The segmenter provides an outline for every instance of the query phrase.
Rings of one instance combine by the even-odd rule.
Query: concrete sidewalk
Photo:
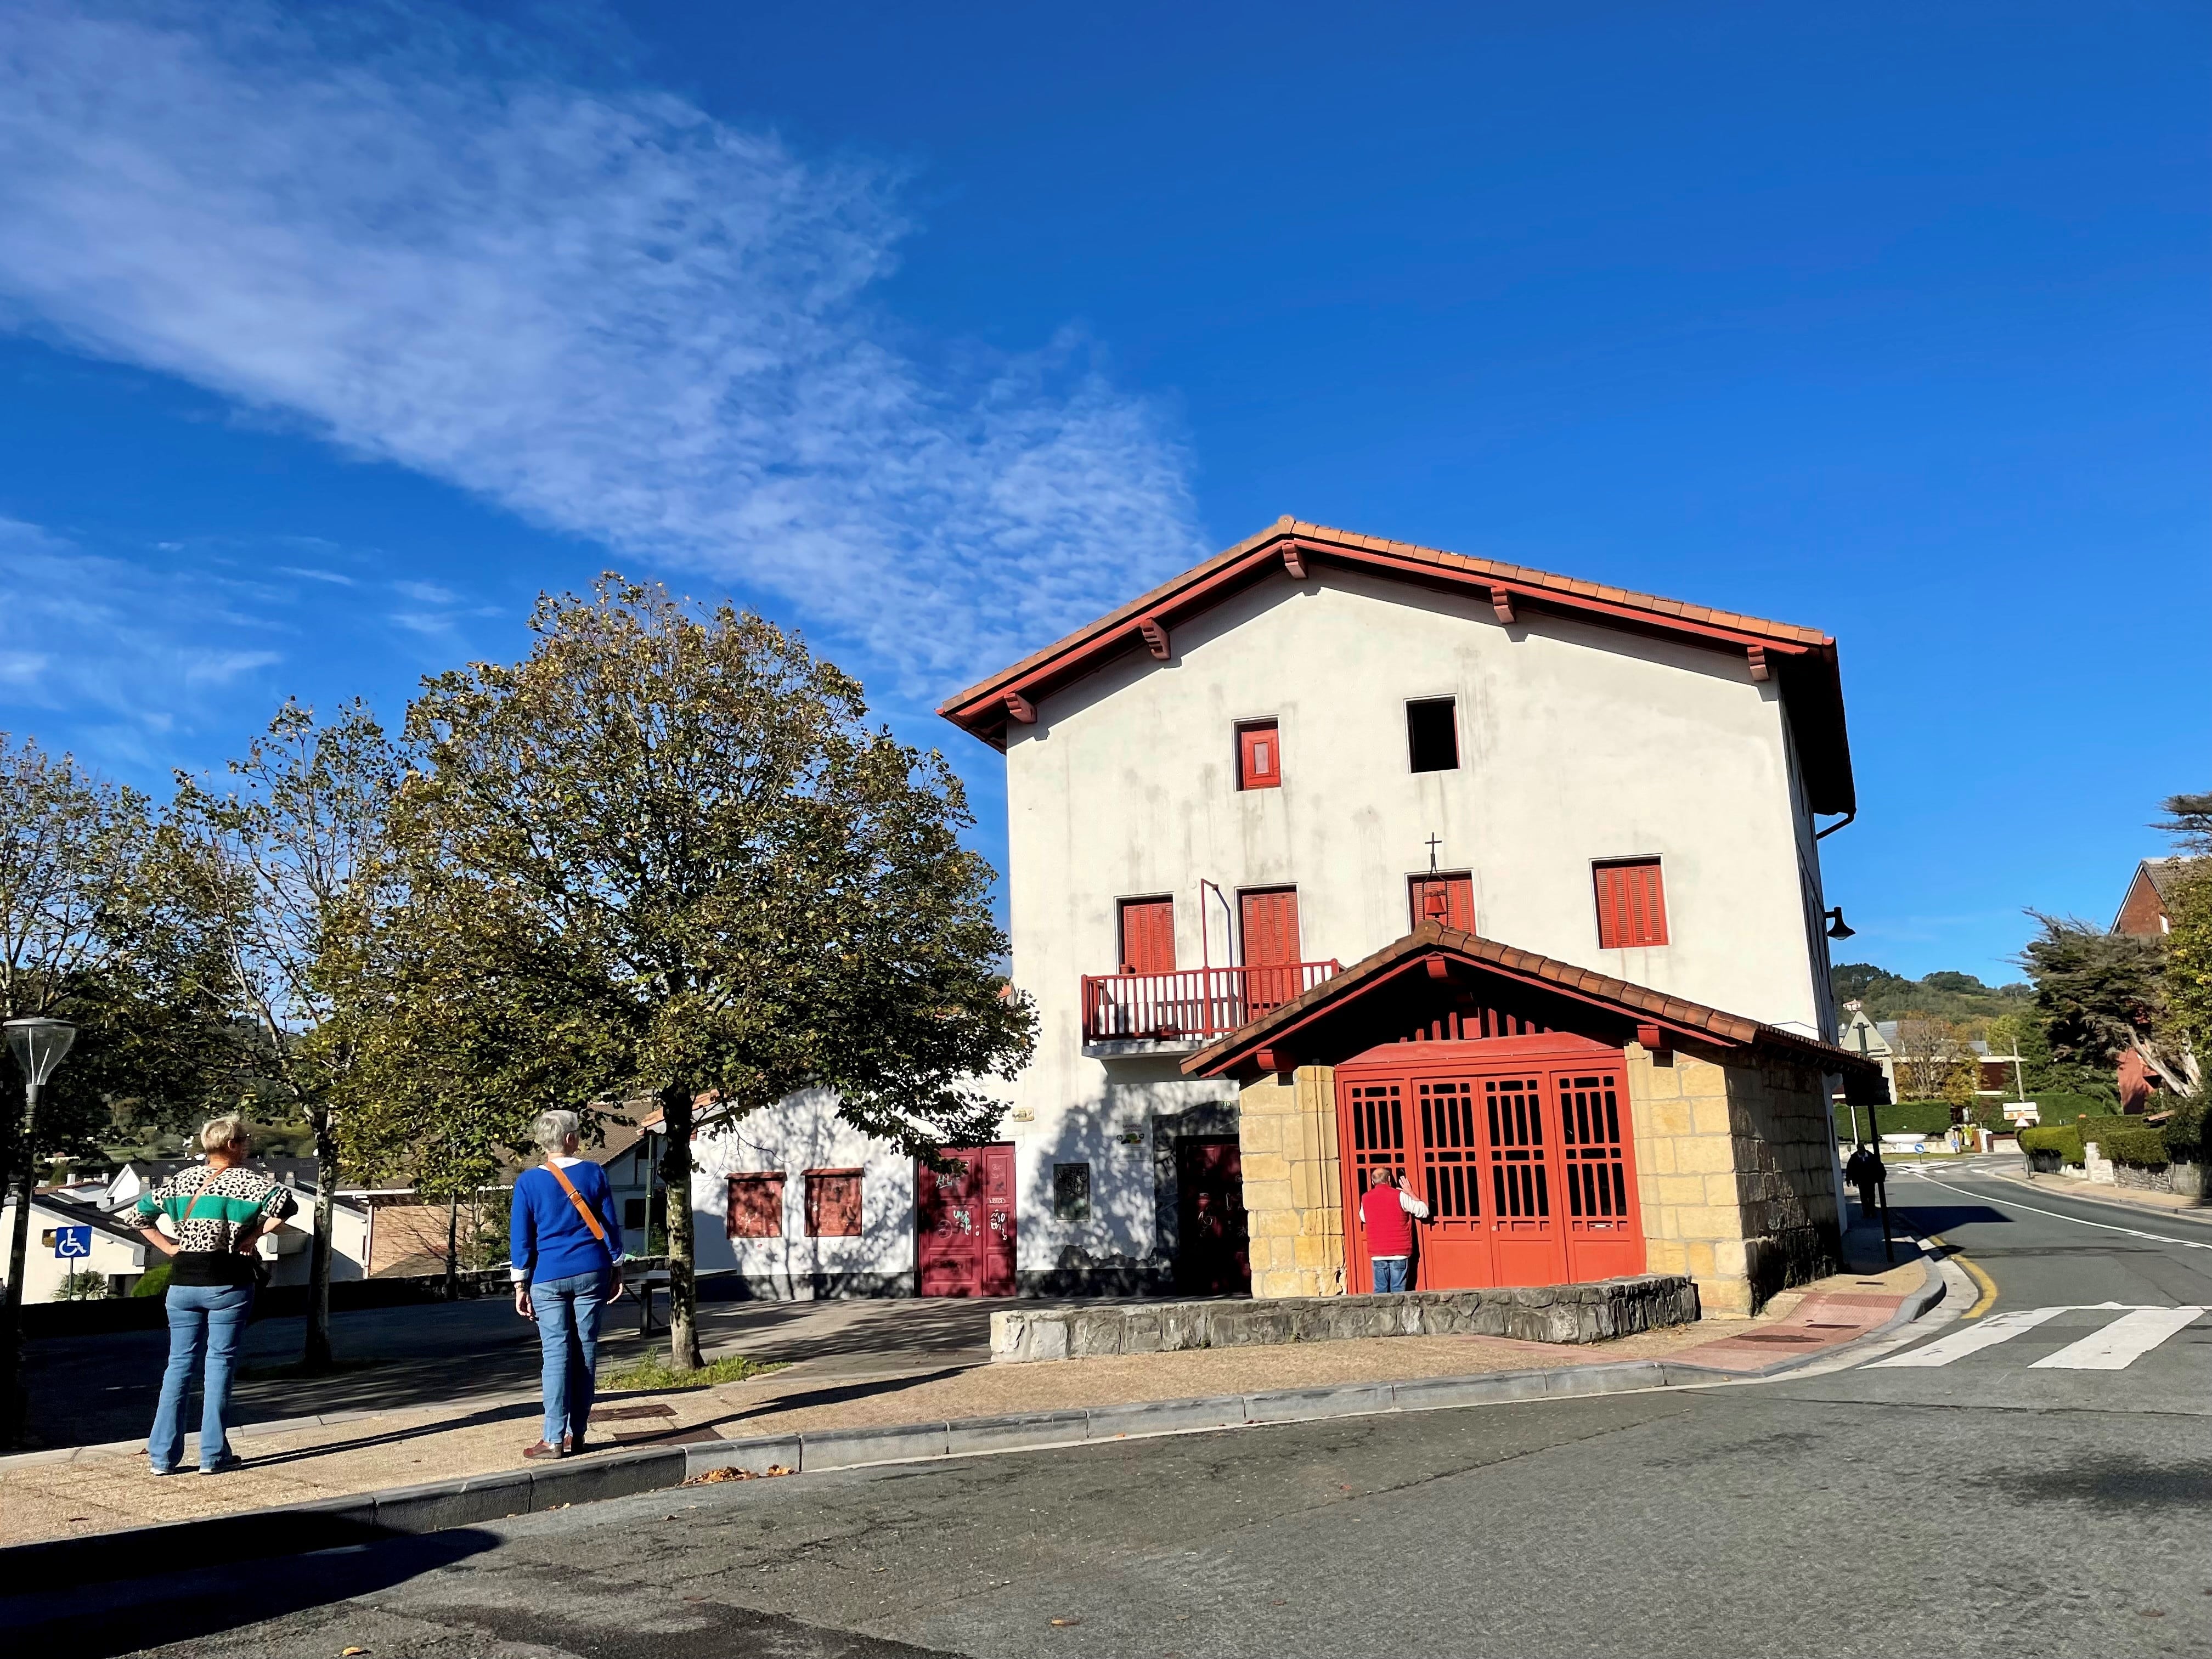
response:
[[[2212,1209],[2194,1195],[2088,1182],[2085,1177],[2008,1170],[1998,1174],[1998,1177],[2023,1186],[2078,1200],[2112,1204],[2148,1212],[2160,1212],[2196,1221],[2212,1222]]]
[[[1889,1317],[1925,1282],[1924,1264],[1913,1258],[1887,1272],[1844,1275],[1777,1297],[1758,1320],[1707,1321],[1597,1345],[1567,1346],[1480,1337],[1404,1338],[1162,1353],[1030,1365],[990,1365],[981,1354],[890,1351],[874,1369],[842,1341],[824,1340],[824,1351],[765,1376],[713,1388],[604,1396],[593,1423],[594,1444],[644,1446],[1088,1408],[1248,1392],[1574,1368],[1662,1358],[1719,1372],[1747,1374],[1850,1341]],[[226,1476],[150,1475],[137,1441],[0,1460],[0,1545],[76,1536],[517,1468],[538,1424],[534,1395],[326,1418],[234,1437],[246,1467]],[[816,1304],[823,1322],[849,1328],[885,1321],[884,1304]]]

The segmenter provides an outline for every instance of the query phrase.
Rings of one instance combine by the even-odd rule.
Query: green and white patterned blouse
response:
[[[250,1266],[236,1249],[242,1231],[258,1220],[272,1228],[296,1212],[297,1200],[292,1190],[264,1174],[240,1165],[217,1171],[201,1164],[184,1170],[159,1182],[138,1199],[136,1212],[139,1226],[153,1226],[158,1216],[167,1215],[180,1248],[173,1261],[172,1284],[238,1285],[251,1279]]]

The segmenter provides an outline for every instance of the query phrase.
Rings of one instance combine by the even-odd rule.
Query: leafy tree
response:
[[[766,620],[723,606],[704,615],[652,588],[606,575],[592,598],[545,597],[533,613],[532,654],[514,665],[480,664],[432,679],[410,712],[408,736],[425,757],[393,819],[410,902],[439,921],[422,932],[447,1025],[466,1032],[433,1051],[431,1067],[467,1085],[459,1097],[526,1110],[653,1096],[664,1113],[673,1364],[699,1365],[690,1196],[694,1132],[744,1117],[810,1085],[836,1090],[841,1115],[860,1129],[911,1150],[988,1138],[1000,1109],[977,1080],[1012,1074],[1029,1055],[1034,1017],[1000,971],[1006,941],[990,915],[988,866],[957,841],[970,816],[947,763],[867,726],[860,686]]]
[[[4,1169],[17,1200],[9,1249],[3,1354],[0,1352],[0,1432],[19,1437],[25,1401],[20,1384],[20,1311],[32,1192],[41,1158],[86,1151],[122,1105],[149,1122],[173,1122],[199,1101],[218,1062],[221,1024],[207,996],[207,952],[179,884],[176,844],[156,830],[145,797],[84,774],[70,757],[50,757],[30,738],[16,743],[0,734],[0,1018],[61,1017],[78,1025],[78,1042],[43,1091],[36,1121],[25,1111],[0,1113],[6,1131]]]
[[[1907,1100],[1948,1099],[1954,1074],[1963,1070],[1972,1076],[1974,1055],[1965,1028],[1954,1022],[1919,1017],[1898,1021],[1893,1062],[1899,1087]],[[1966,1084],[1968,1100],[1972,1098],[1972,1082]]]
[[[2035,1005],[2050,1044],[2051,1080],[2063,1088],[2117,1098],[2112,1077],[2118,1056],[2131,1046],[2180,1094],[2193,1091],[2178,1048],[2161,1031],[2165,1010],[2163,947],[2158,939],[2115,933],[2079,919],[2054,917],[2030,911],[2043,931],[2026,946],[2021,958],[2036,984]]]
[[[1954,970],[1939,970],[1916,981],[1867,963],[1840,964],[1832,969],[1832,982],[1838,1002],[1862,1002],[1869,1018],[1882,1021],[1915,1017],[1962,1022],[1977,1030],[1981,1021],[2018,1011],[2032,996],[2032,988],[2023,983],[1990,988],[1975,976]]]
[[[304,1369],[311,1372],[330,1367],[329,1288],[333,1194],[343,1168],[336,1123],[352,1073],[360,1024],[347,1020],[326,980],[325,963],[363,905],[362,886],[382,878],[385,820],[401,773],[400,760],[375,718],[356,700],[319,725],[311,709],[289,700],[244,757],[227,767],[230,787],[222,793],[179,773],[173,816],[197,854],[199,905],[220,942],[228,996],[253,1032],[257,1080],[273,1101],[313,1129],[317,1174]]]

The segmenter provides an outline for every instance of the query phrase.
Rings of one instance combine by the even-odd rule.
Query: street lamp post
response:
[[[7,1413],[0,1425],[0,1436],[9,1444],[20,1444],[26,1425],[27,1400],[22,1383],[21,1310],[27,1265],[29,1219],[35,1188],[34,1129],[39,1092],[73,1043],[77,1028],[67,1021],[47,1018],[25,1018],[0,1022],[9,1047],[25,1080],[24,1106],[16,1143],[19,1161],[7,1280],[4,1329],[4,1376],[0,1376],[0,1407]]]

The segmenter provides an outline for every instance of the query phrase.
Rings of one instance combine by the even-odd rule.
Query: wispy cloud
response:
[[[105,731],[127,759],[137,760],[143,733],[170,731],[179,717],[196,714],[205,693],[231,688],[284,659],[281,647],[287,628],[264,610],[270,594],[251,581],[96,554],[36,526],[0,518],[0,609],[10,644],[0,655],[0,684],[9,705],[42,711],[69,711],[90,720],[78,729]]]
[[[869,165],[817,160],[654,89],[588,85],[446,13],[381,11],[365,27],[339,13],[240,5],[198,10],[21,0],[0,16],[0,286],[19,324],[304,420],[342,446],[459,483],[534,520],[644,559],[725,580],[860,649],[912,696],[1019,653],[1200,551],[1182,452],[1158,408],[1115,388],[1075,335],[981,369],[929,364],[899,347],[867,300],[904,229],[892,178]]]

